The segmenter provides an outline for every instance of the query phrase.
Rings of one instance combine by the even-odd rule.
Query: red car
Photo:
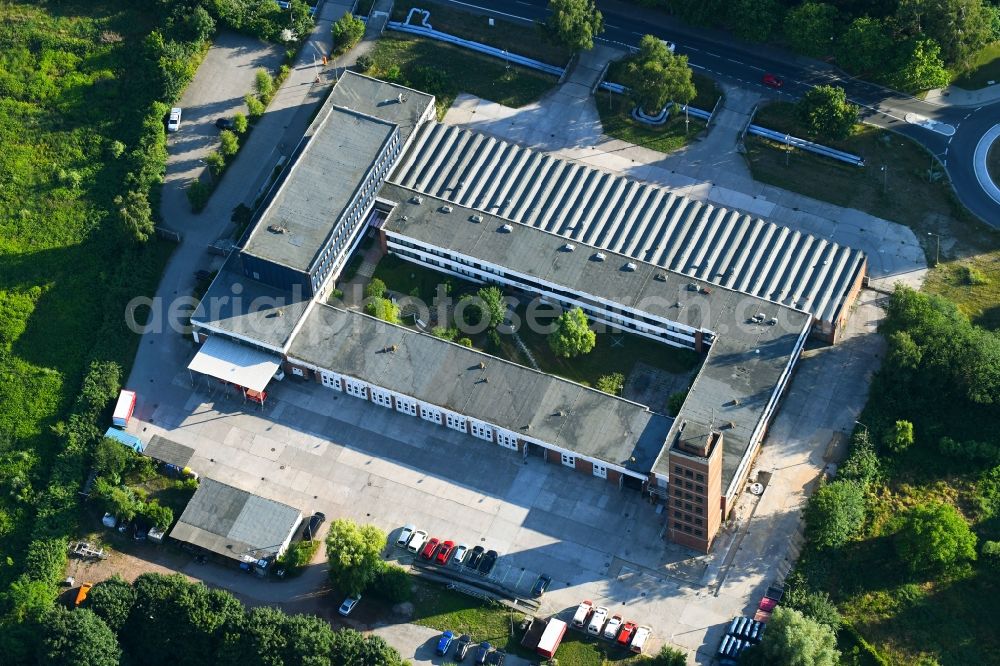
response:
[[[637,627],[637,625],[631,621],[626,621],[622,626],[618,634],[616,641],[620,646],[624,647],[628,646]]]
[[[455,546],[454,542],[450,540],[446,540],[441,545],[437,552],[436,559],[437,564],[442,565],[446,564],[453,551]]]
[[[431,560],[440,542],[437,538],[431,538],[425,545],[421,553],[422,557],[427,560]]]
[[[784,83],[783,79],[780,78],[774,74],[770,73],[765,73],[762,78],[762,81],[764,85],[777,89],[782,87]]]

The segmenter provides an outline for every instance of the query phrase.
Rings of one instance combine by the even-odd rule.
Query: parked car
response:
[[[603,637],[605,640],[614,641],[617,636],[623,620],[620,614],[615,614],[606,623],[603,633]]]
[[[545,574],[541,574],[535,582],[531,590],[531,596],[535,598],[539,598],[544,594],[551,583],[552,578]]]
[[[647,626],[641,626],[636,629],[630,645],[630,649],[633,653],[642,654],[645,645],[651,635],[652,629]]]
[[[114,528],[117,523],[117,517],[109,513],[105,513],[102,519],[102,523],[105,527],[110,528]]]
[[[782,87],[784,83],[783,79],[780,78],[774,74],[770,73],[765,73],[762,78],[762,81],[764,85],[777,89]]]
[[[209,270],[201,269],[195,272],[195,277],[197,281],[204,282],[209,281],[213,275]]]
[[[437,552],[435,559],[436,563],[440,565],[445,565],[454,550],[454,542],[450,540],[447,540],[442,543]]]
[[[149,530],[149,525],[144,520],[136,519],[133,524],[133,539],[136,541],[145,541],[147,538]]]
[[[493,569],[498,558],[498,553],[494,550],[488,550],[479,565],[478,570],[480,574],[485,576],[490,574]]]
[[[467,634],[461,635],[456,644],[456,648],[454,656],[455,661],[459,662],[463,661],[472,647],[472,641],[471,636]]]
[[[630,621],[626,621],[622,626],[617,637],[616,642],[623,647],[627,647],[629,644],[633,635],[637,628],[636,624]]]
[[[167,123],[167,132],[174,132],[178,131],[181,122],[182,110],[178,107],[173,107],[169,113]]]
[[[474,663],[478,665],[486,664],[487,657],[493,649],[490,643],[483,641],[477,648]]]
[[[325,520],[325,514],[321,512],[316,512],[309,519],[303,531],[302,539],[306,541],[312,541],[316,536],[319,529]]]
[[[124,518],[119,521],[116,530],[121,534],[127,533],[130,527],[130,521]]]
[[[425,545],[421,553],[421,557],[427,560],[431,560],[436,550],[440,543],[439,539],[435,538],[430,539]]]
[[[487,658],[485,663],[489,666],[503,666],[505,659],[505,652],[494,650],[487,655]]]
[[[446,629],[439,638],[436,648],[436,654],[442,656],[446,655],[450,648],[454,639],[454,635],[452,631]]]
[[[415,554],[419,553],[427,538],[427,533],[421,530],[416,530],[409,539],[407,546],[407,550],[412,553]]]
[[[577,629],[581,630],[585,630],[591,613],[593,610],[593,606],[592,602],[588,600],[584,600],[578,607],[574,614],[572,621],[572,626]]]
[[[474,570],[477,569],[484,552],[483,547],[477,545],[468,554],[465,561],[465,566]]]
[[[221,117],[215,120],[215,127],[221,130],[232,130],[234,127],[234,123],[232,119],[223,117]]]
[[[454,554],[452,558],[452,562],[457,566],[463,563],[467,555],[469,550],[467,544],[462,543],[457,546],[455,550]]]
[[[411,523],[403,527],[396,541],[396,546],[400,548],[405,548],[409,540],[414,534],[416,532],[416,528]]]
[[[348,616],[359,602],[361,598],[361,594],[356,596],[351,596],[347,597],[338,609],[338,613],[343,616]]]
[[[598,606],[594,610],[587,628],[588,633],[594,636],[600,636],[608,614],[608,609],[602,606]]]

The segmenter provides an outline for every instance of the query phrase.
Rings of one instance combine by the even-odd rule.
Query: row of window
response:
[[[675,465],[675,474],[688,479],[693,479],[699,482],[703,483],[705,479],[703,473],[694,472],[690,469],[683,467],[680,465]]]
[[[690,514],[685,513],[678,510],[674,510],[673,513],[674,518],[693,524],[697,526],[703,526],[704,522],[702,518],[693,516]]]
[[[704,497],[699,495],[694,495],[690,492],[685,492],[679,485],[674,488],[674,496],[679,499],[683,499],[694,502],[698,504],[704,504]]]
[[[674,529],[685,533],[691,535],[698,537],[704,537],[704,532],[702,529],[694,528],[692,526],[684,524],[684,525],[678,522],[674,522]]]

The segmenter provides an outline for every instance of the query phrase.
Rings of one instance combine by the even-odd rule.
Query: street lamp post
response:
[[[869,432],[869,429],[867,425],[863,423],[858,420],[854,422],[858,425],[859,425],[865,429],[866,436]]]
[[[881,170],[883,174],[883,193],[887,192],[887,182],[888,168],[886,165],[882,165]]]
[[[935,261],[934,265],[937,266],[940,260],[940,242],[941,238],[940,234],[938,234],[931,232],[927,232],[928,236],[934,236],[936,239],[936,250]]]

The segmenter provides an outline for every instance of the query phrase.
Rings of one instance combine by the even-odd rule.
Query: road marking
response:
[[[606,27],[610,27],[616,29],[624,29],[620,26],[614,25],[613,24],[605,23],[605,24]]]
[[[535,21],[525,17],[499,11],[494,9],[456,0],[446,0],[451,4],[459,5],[483,11],[489,14],[493,14],[512,18],[531,23],[535,23]],[[523,3],[529,6],[531,6],[530,3]]]
[[[762,68],[751,65],[749,65],[750,69],[752,69],[760,72],[764,72],[765,70]]]
[[[727,61],[737,64],[743,64],[742,62],[731,58],[726,58]]]
[[[964,116],[963,120],[967,120],[972,114],[972,111]]]
[[[993,143],[1000,138],[1000,124],[993,126],[987,133],[983,135],[978,143],[974,153],[973,162],[974,171],[981,187],[994,202],[1000,204],[1000,190],[990,176],[986,161],[990,149]]]
[[[954,135],[953,135],[949,137],[947,144],[950,146],[950,144],[954,138]]]
[[[720,58],[722,57],[717,54],[715,54],[711,52],[705,51],[706,54],[713,57]]]
[[[640,36],[641,37],[645,36],[645,33],[638,32],[632,31],[632,33],[631,34]]]
[[[705,70],[705,67],[691,63],[689,61],[689,67]]]

